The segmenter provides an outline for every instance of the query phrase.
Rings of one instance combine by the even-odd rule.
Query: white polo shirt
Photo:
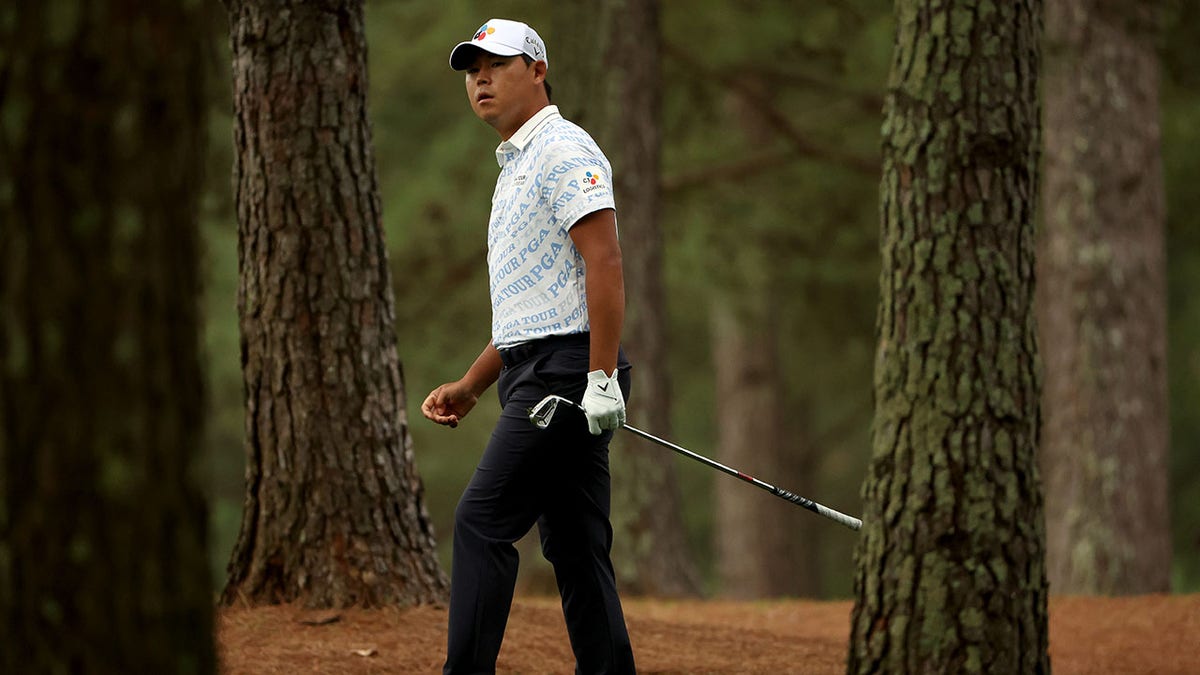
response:
[[[511,138],[497,146],[496,157],[501,169],[493,196],[488,235],[488,263],[493,314],[492,331],[494,347],[502,348],[549,336],[589,331],[584,262],[567,232],[585,215],[603,209],[614,209],[611,165],[589,134],[560,115],[557,106],[549,105],[530,118]]]

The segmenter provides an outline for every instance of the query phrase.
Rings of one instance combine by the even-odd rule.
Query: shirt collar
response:
[[[530,118],[507,140],[502,142],[496,149],[496,158],[499,166],[503,167],[511,154],[522,152],[545,122],[561,118],[558,107],[554,105],[547,105]]]

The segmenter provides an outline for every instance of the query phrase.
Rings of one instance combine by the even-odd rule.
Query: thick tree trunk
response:
[[[1167,501],[1168,429],[1166,362],[1165,207],[1159,132],[1158,57],[1155,50],[1157,3],[1114,3],[1095,0],[1048,0],[1047,7],[1045,226],[1040,244],[1038,306],[1046,376],[1041,464],[1046,485],[1047,561],[1051,588],[1057,593],[1146,593],[1168,591],[1171,558]]]
[[[383,605],[435,602],[443,600],[447,584],[436,560],[432,527],[422,502],[422,485],[414,466],[393,324],[394,309],[366,106],[367,72],[361,1],[317,2],[231,2],[236,151],[235,181],[239,236],[242,355],[246,394],[247,468],[243,525],[231,559],[223,602],[267,603],[300,599],[310,606]]]
[[[661,99],[659,9],[657,0],[623,0],[598,6],[588,22],[579,21],[578,8],[566,3],[556,13],[556,41],[561,51],[549,56],[555,67],[548,71],[559,97],[569,97],[562,105],[567,117],[586,127],[613,158],[618,215],[624,263],[628,309],[624,344],[634,367],[634,382],[628,417],[633,424],[662,437],[670,437],[671,394],[666,351],[666,312],[662,268],[662,235],[659,223],[660,209]],[[685,540],[674,454],[636,437],[618,435],[613,451],[614,562],[624,589],[634,593],[675,596],[698,594],[699,576]]]
[[[716,412],[718,432],[718,456],[721,462],[801,494],[813,494],[798,483],[797,473],[806,450],[798,439],[784,439],[787,425],[780,365],[778,326],[765,307],[736,309],[719,303],[713,309],[713,355],[715,366],[715,387],[719,395]],[[715,544],[720,594],[739,599],[791,596],[811,596],[817,594],[815,549],[809,540],[811,518],[801,515],[796,507],[735,480],[720,477],[716,479]]]
[[[1042,502],[1035,456],[1039,423],[1038,355],[1033,312],[1035,250],[1034,234],[1040,125],[1038,103],[1041,2],[898,0],[896,7],[897,36],[885,110],[881,218],[882,271],[876,370],[873,456],[864,487],[864,528],[858,545],[849,673],[954,672],[1048,673],[1049,669]]]
[[[4,626],[0,673],[213,673],[211,580],[207,566],[205,504],[190,474],[200,450],[204,405],[198,341],[198,208],[207,131],[205,89],[213,17],[201,6],[153,5],[94,0],[70,6],[25,1],[0,11],[0,106],[0,387],[0,621]]]

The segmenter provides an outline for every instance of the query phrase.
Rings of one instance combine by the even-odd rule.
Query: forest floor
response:
[[[640,673],[844,673],[851,602],[775,601],[749,602],[709,601],[674,601],[626,599],[625,612]],[[448,613],[442,608],[312,611],[286,605],[253,609],[223,609],[218,618],[217,633],[223,673],[228,675],[433,673],[441,671]],[[1050,601],[1050,652],[1055,675],[1074,674],[1106,675],[1119,673],[1200,674],[1200,594],[1178,596],[1159,595],[1124,598],[1057,597]],[[572,673],[574,667],[557,598],[519,597],[514,605],[498,665],[499,673]]]

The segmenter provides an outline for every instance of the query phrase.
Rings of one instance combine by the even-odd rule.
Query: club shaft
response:
[[[660,445],[767,491],[774,495],[841,524],[853,530],[859,530],[862,524],[861,520],[835,510],[756,478],[666,440],[627,424],[622,424],[624,429],[640,437]]]
[[[835,510],[796,494],[765,482],[666,440],[625,423],[621,426],[626,430],[642,438],[672,450],[680,454],[767,491],[774,495],[857,531],[863,526],[861,520]],[[544,429],[553,415],[555,405],[564,404],[584,413],[584,409],[580,404],[564,397],[551,394],[530,410],[530,421]]]

